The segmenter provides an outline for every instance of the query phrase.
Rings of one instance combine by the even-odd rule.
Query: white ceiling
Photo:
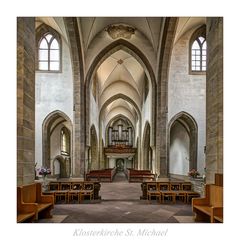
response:
[[[141,101],[143,82],[145,74],[144,70],[140,64],[133,56],[126,52],[122,50],[118,50],[118,51],[109,56],[99,67],[96,72],[96,77],[98,82],[99,88],[100,107],[102,107],[107,100],[117,94],[122,94],[130,97],[134,103],[138,106],[139,110],[141,107]],[[119,98],[108,104],[103,111],[104,114],[103,117],[109,120],[109,116],[113,117],[116,115],[121,114],[128,117],[130,120],[135,122],[137,118],[137,112],[132,104],[126,101],[125,99]]]
[[[97,35],[99,33],[105,29],[108,25],[115,24],[125,24],[133,27],[138,31],[142,33],[149,41],[154,49],[157,50],[159,42],[160,32],[163,19],[164,18],[158,17],[82,17],[80,18],[83,40],[85,48],[87,50],[91,42]]]

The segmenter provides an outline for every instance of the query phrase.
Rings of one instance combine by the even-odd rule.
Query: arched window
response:
[[[61,154],[64,155],[70,155],[70,135],[69,130],[65,127],[64,126],[61,130]]]
[[[195,31],[191,39],[190,44],[190,65],[191,73],[203,73],[206,71],[207,51],[206,32],[206,28],[204,27],[202,27]]]
[[[57,72],[61,70],[61,41],[60,36],[55,30],[44,24],[42,24],[37,31],[37,44],[38,42],[37,51],[37,67],[36,65],[37,70],[44,71],[52,71]]]

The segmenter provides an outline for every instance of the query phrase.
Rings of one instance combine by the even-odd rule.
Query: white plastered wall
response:
[[[205,109],[206,105],[206,75],[195,75],[189,74],[189,41],[191,36],[195,29],[193,29],[182,36],[175,44],[173,48],[170,66],[169,76],[168,93],[168,123],[177,113],[184,111],[191,115],[195,120],[198,126],[198,141],[197,164],[197,168],[202,174],[205,162],[204,148],[206,140],[205,138],[206,130],[206,113]],[[174,161],[171,158],[170,156],[170,161]]]
[[[72,67],[69,48],[66,42],[62,38],[62,72],[58,73],[49,73],[37,71],[35,75],[35,95],[36,102],[35,107],[35,129],[36,127],[35,136],[35,161],[37,162],[37,166],[40,167],[42,164],[42,125],[45,118],[52,112],[57,110],[61,111],[67,115],[73,123],[73,86]]]

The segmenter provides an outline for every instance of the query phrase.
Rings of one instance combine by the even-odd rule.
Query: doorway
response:
[[[117,159],[116,162],[117,172],[123,172],[124,170],[124,159]]]

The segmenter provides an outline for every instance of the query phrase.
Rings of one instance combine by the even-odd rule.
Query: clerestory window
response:
[[[206,72],[207,64],[207,44],[205,35],[205,28],[200,28],[194,33],[192,38],[190,42],[190,65],[191,73],[204,73]]]

